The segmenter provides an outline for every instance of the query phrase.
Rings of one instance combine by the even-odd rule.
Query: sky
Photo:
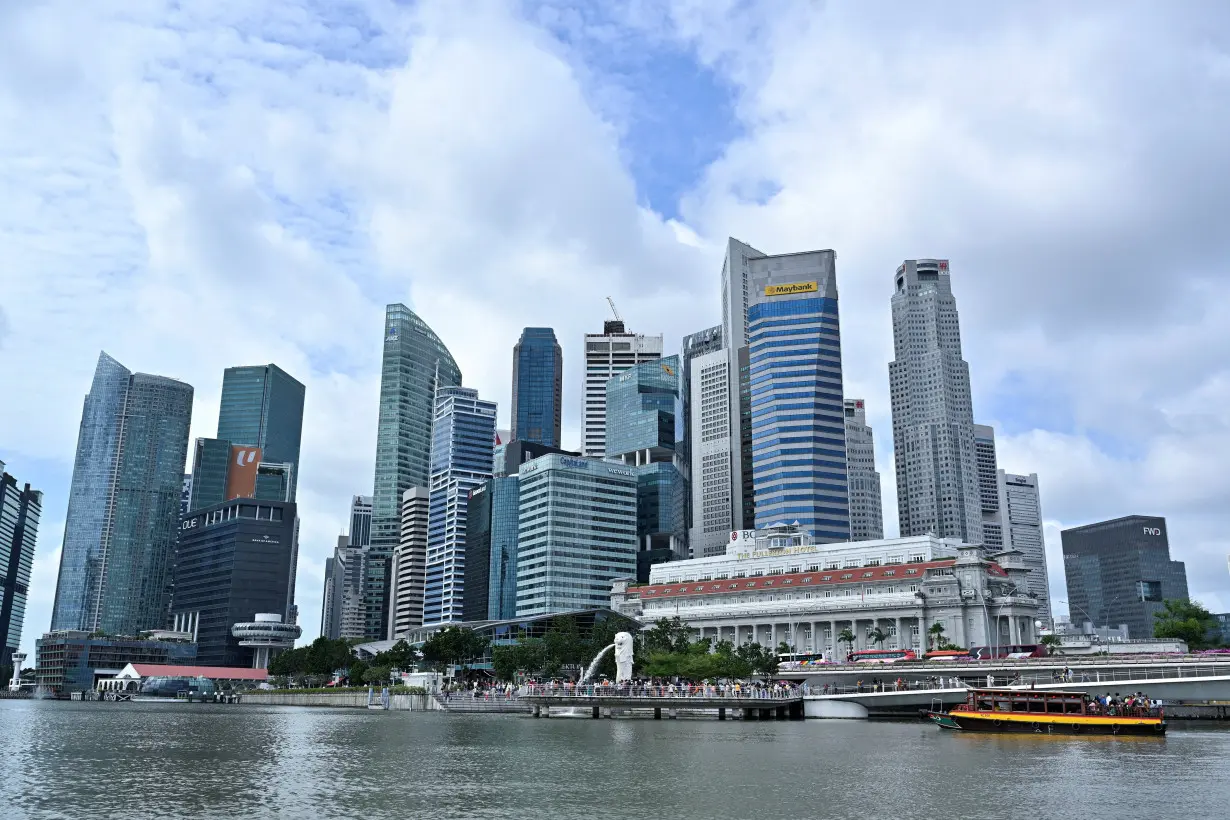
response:
[[[449,345],[468,385],[500,403],[500,427],[508,427],[512,348],[523,326],[553,326],[565,352],[564,444],[580,444],[581,334],[601,329],[610,295],[632,331],[665,334],[668,353],[685,334],[719,323],[721,253],[729,235],[770,254],[827,248],[836,250],[846,396],[866,398],[884,490],[886,534],[896,533],[887,365],[892,356],[890,301],[894,269],[905,258],[949,258],[978,422],[996,426],[1001,468],[1039,475],[1053,597],[1066,600],[1059,530],[1130,513],[1166,516],[1173,558],[1186,561],[1191,594],[1215,612],[1230,611],[1230,295],[1230,150],[1230,10],[1223,3],[946,4],[716,0],[394,2],[390,0],[34,0],[0,5],[0,458],[11,473],[46,493],[22,648],[49,626],[82,400],[101,349],[132,370],[170,376],[195,386],[192,437],[214,436],[223,368],[274,361],[308,386],[298,492],[302,525],[297,594],[305,640],[317,635],[324,561],[344,527],[350,496],[371,493],[384,304],[409,304]]]

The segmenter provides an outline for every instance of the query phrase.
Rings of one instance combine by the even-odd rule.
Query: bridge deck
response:
[[[520,702],[553,707],[582,707],[589,706],[631,708],[701,709],[737,708],[758,709],[772,709],[802,702],[804,698],[803,692],[786,696],[767,698],[709,695],[625,695],[612,693],[606,694],[522,694]]]

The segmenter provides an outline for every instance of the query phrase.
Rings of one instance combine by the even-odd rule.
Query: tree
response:
[[[372,666],[367,668],[363,675],[363,682],[375,685],[386,685],[390,682],[391,670],[388,666]]]
[[[1048,654],[1053,653],[1055,648],[1060,646],[1062,642],[1058,636],[1053,634],[1049,634],[1042,637],[1040,641],[1041,644],[1048,647]]]
[[[646,652],[671,652],[686,653],[690,647],[694,630],[682,621],[681,617],[677,616],[671,619],[659,619],[652,628],[644,632],[644,645]]]
[[[850,628],[844,628],[837,637],[838,642],[847,644],[848,648],[848,652],[852,653],[853,649],[853,644],[856,638],[854,634]]]
[[[1164,609],[1155,615],[1154,638],[1180,639],[1186,642],[1190,650],[1202,650],[1221,645],[1220,625],[1216,617],[1203,606],[1196,602],[1171,599],[1164,602]]]
[[[753,642],[741,645],[736,651],[737,655],[749,665],[753,673],[768,676],[776,674],[779,662],[775,653],[769,648]]]
[[[868,638],[878,646],[882,646],[888,635],[878,625],[868,632]]]
[[[421,654],[424,661],[439,672],[448,665],[459,665],[464,667],[469,663],[481,658],[490,644],[489,639],[470,629],[450,626],[436,632],[421,646]]]
[[[547,654],[543,640],[522,637],[516,644],[495,646],[492,650],[493,673],[499,680],[514,681],[518,674],[535,675],[545,671],[547,664]]]
[[[937,621],[928,630],[929,640],[934,647],[939,647],[944,640],[944,636],[945,630],[944,626],[941,622]]]

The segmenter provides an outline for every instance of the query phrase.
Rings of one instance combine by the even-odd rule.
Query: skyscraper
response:
[[[968,364],[962,359],[958,314],[952,293],[948,260],[907,260],[897,268],[892,306],[895,360],[889,365],[899,524],[901,536],[935,534],[973,544],[983,544],[982,516]]]
[[[90,391],[85,399],[70,491],[51,631],[68,629],[133,635],[145,629],[162,628],[168,619],[169,568],[176,537],[193,394],[192,386],[168,378],[130,372],[104,352],[100,356]]]
[[[516,581],[519,514],[519,492],[518,479],[515,475],[491,478],[471,493],[467,511],[465,546],[466,561],[464,595],[464,621],[512,619],[516,614]]]
[[[1188,588],[1184,562],[1170,560],[1166,520],[1161,517],[1133,515],[1061,531],[1070,614],[1073,619],[1083,618],[1098,626],[1127,624],[1130,638],[1152,638],[1155,617],[1164,607],[1164,600],[1188,600]]]
[[[326,558],[325,562],[321,620],[319,629],[320,635],[332,639],[339,639],[341,628],[341,608],[344,591],[344,558],[340,558],[339,554],[345,543],[345,536],[339,536],[339,541],[333,556]]]
[[[638,527],[637,579],[647,583],[650,565],[688,557],[686,515],[688,487],[678,445],[682,436],[682,404],[680,396],[680,362],[676,355],[632,367],[607,382],[607,458],[619,458],[635,470],[638,486],[637,505]]]
[[[586,334],[584,340],[585,348],[584,407],[582,452],[585,456],[602,457],[606,454],[606,384],[613,377],[636,364],[660,358],[663,351],[663,337],[628,333],[622,320],[605,321],[603,334]]]
[[[371,547],[366,564],[365,593],[366,633],[372,639],[382,638],[387,633],[389,580],[386,573],[389,559],[400,540],[402,495],[411,487],[430,487],[431,476],[432,428],[437,389],[461,384],[461,372],[445,345],[421,319],[402,304],[389,304],[386,310],[373,506]],[[491,464],[493,435],[488,435],[485,444],[489,471]]]
[[[423,624],[425,573],[429,520],[429,491],[422,487],[412,487],[403,492],[401,541],[391,557],[391,601],[388,639],[399,639]]]
[[[519,516],[516,615],[520,617],[609,607],[612,581],[635,576],[637,557],[637,478],[632,468],[602,460],[551,454],[522,465],[519,475]]]
[[[681,378],[680,397],[682,401],[682,436],[679,445],[679,454],[683,461],[689,482],[694,468],[693,445],[694,440],[692,408],[694,363],[698,358],[723,351],[721,324],[682,337],[680,358],[681,366]],[[697,501],[694,490],[690,490],[687,500],[685,514],[689,537],[689,556],[698,555],[691,540],[692,531],[696,529],[694,505]]]
[[[850,503],[851,541],[877,540],[884,538],[880,476],[875,466],[873,430],[867,425],[864,399],[845,399],[844,404],[847,463]]]
[[[1029,569],[1028,591],[1037,595],[1039,606],[1038,617],[1049,620],[1051,616],[1049,592],[1049,579],[1037,474],[1023,475],[1010,474],[1001,469],[997,473],[998,512],[1002,526],[1002,547],[1022,552],[1025,566]]]
[[[274,364],[228,368],[224,371],[217,438],[236,446],[261,448],[261,462],[290,465],[289,490],[273,489],[263,494],[273,500],[296,500],[305,394],[305,386]],[[276,483],[276,479],[257,475],[257,497],[261,497],[261,484],[265,482]]]
[[[737,376],[732,376],[730,360],[727,351],[720,349],[699,355],[692,359],[689,409],[691,438],[688,448],[692,524],[689,529],[689,547],[692,557],[698,558],[725,554],[732,530],[743,529],[741,488],[736,481],[740,451],[737,428],[732,430],[731,407],[739,402]]]
[[[373,496],[355,495],[352,499],[350,511],[349,546],[353,548],[365,549],[371,545],[372,540]]]
[[[740,402],[731,406],[732,426],[739,426],[740,481],[745,488],[749,452],[756,528],[796,521],[820,543],[849,540],[850,530],[840,338],[834,252],[827,250],[768,256],[732,239],[723,271],[723,334],[733,339],[732,372],[740,372]]]
[[[32,489],[28,483],[20,488],[15,477],[6,472],[4,462],[0,460],[0,652],[0,663],[7,665],[20,646],[42,503],[42,492]]]
[[[552,329],[526,327],[514,348],[511,415],[513,439],[537,443],[556,448],[561,446],[563,363],[561,348]]]
[[[975,455],[983,530],[983,544],[989,550],[997,550],[1006,546],[1000,503],[997,456],[996,451],[994,428],[987,425],[973,424],[974,433]]]
[[[491,477],[496,403],[480,399],[476,390],[462,387],[443,387],[438,391],[431,457],[432,470],[429,506],[429,520],[423,614],[424,623],[452,622],[462,620],[465,564],[465,540],[468,500],[471,492]]]

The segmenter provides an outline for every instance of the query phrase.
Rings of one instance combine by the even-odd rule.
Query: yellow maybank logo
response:
[[[780,285],[770,285],[765,287],[765,296],[789,295],[801,293],[814,292],[818,292],[818,283],[815,281]]]

